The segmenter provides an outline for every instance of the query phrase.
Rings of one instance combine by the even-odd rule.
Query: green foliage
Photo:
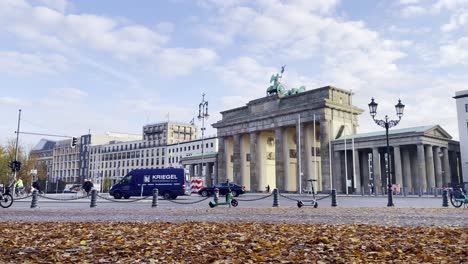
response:
[[[104,192],[108,192],[112,186],[112,180],[109,178],[104,178],[103,183],[103,187],[102,185],[103,191]]]
[[[11,170],[8,166],[9,161],[15,160],[15,148],[16,144],[15,140],[11,139],[4,146],[0,145],[0,183],[7,184],[12,181],[14,176]],[[17,172],[17,178],[22,178],[25,186],[30,186],[32,178],[30,174],[31,169],[35,168],[36,160],[29,157],[29,153],[24,149],[26,148],[19,143],[18,150],[18,159],[21,163],[21,168],[19,172]]]

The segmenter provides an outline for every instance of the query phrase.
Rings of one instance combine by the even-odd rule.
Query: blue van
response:
[[[109,192],[115,199],[120,199],[123,197],[127,199],[132,196],[149,196],[153,194],[153,189],[157,188],[160,195],[167,199],[175,199],[180,195],[184,195],[186,192],[184,169],[182,168],[166,168],[162,169],[136,169],[131,171],[118,182],[117,184],[113,185]]]

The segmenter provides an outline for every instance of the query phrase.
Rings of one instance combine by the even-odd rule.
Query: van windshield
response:
[[[123,184],[130,183],[132,179],[132,175],[128,175],[123,178],[121,178],[123,179],[119,182]]]

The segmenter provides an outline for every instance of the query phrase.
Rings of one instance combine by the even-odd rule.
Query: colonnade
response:
[[[295,125],[281,126],[266,130],[253,131],[248,133],[240,133],[229,136],[219,137],[218,162],[218,181],[223,181],[227,179],[243,186],[250,191],[265,191],[267,185],[271,190],[275,188],[289,192],[298,192],[300,187],[304,191],[310,190],[312,181],[307,181],[314,179],[313,183],[316,191],[322,190],[322,162],[325,156],[328,167],[328,136],[327,127],[323,125],[328,122],[306,122],[300,123],[299,118]],[[326,146],[326,152],[321,148]],[[298,173],[301,168],[302,176]],[[321,139],[325,138],[325,145]],[[297,163],[301,160],[301,166]]]
[[[417,143],[418,144],[395,145],[391,146],[390,160],[390,164],[392,183],[404,188],[407,193],[432,193],[436,188],[451,187],[450,185],[455,182],[459,182],[461,177],[460,156],[460,152],[455,150],[450,150],[448,145],[436,145]],[[334,151],[334,168],[335,182],[337,189],[344,193],[347,187],[350,193],[384,192],[387,185],[386,168],[386,147],[358,148],[354,149],[354,165],[352,158],[353,150],[347,150],[347,162],[344,162],[345,150]],[[346,173],[348,177],[346,180]]]

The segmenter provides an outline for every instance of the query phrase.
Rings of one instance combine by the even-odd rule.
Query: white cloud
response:
[[[14,106],[19,106],[23,104],[22,100],[21,100],[17,98],[11,97],[5,96],[7,97],[0,97],[0,106],[5,106],[9,107]]]
[[[61,55],[53,54],[30,54],[22,53],[11,51],[0,52],[0,72],[4,72],[9,74],[18,75],[45,74],[56,74],[67,70],[68,66],[67,59]]]
[[[417,4],[421,1],[417,0],[399,0],[399,4],[402,5],[406,5]]]
[[[467,25],[468,25],[468,11],[462,11],[459,13],[455,14],[451,16],[449,23],[443,25],[441,28],[442,31],[447,32],[453,31],[459,28],[464,27]]]
[[[88,96],[88,92],[75,88],[57,88],[53,89],[50,89],[50,95],[56,98],[67,99],[79,100],[84,98]]]
[[[468,37],[462,37],[456,41],[442,46],[440,48],[440,61],[441,65],[445,66],[456,65],[458,64],[463,65],[468,65]]]
[[[217,54],[211,50],[202,48],[198,49],[167,48],[161,51],[161,53],[157,55],[157,66],[162,75],[171,76],[185,75],[190,73],[195,68],[207,69],[209,67],[215,62],[217,58]]]
[[[41,2],[45,5],[62,13],[65,13],[66,10],[68,5],[68,1],[66,0],[40,0],[40,2]]]
[[[408,6],[406,6],[401,9],[400,12],[403,17],[407,17],[407,18],[416,16],[421,15],[427,13],[427,11],[424,7],[412,5]]]

